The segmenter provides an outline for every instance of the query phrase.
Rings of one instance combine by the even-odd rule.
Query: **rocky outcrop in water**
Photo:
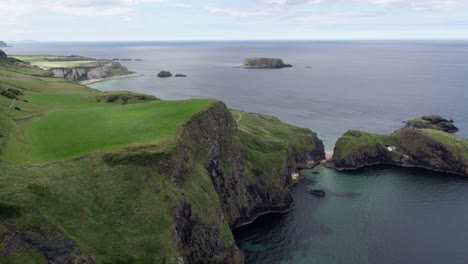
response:
[[[459,129],[453,124],[454,122],[453,120],[449,120],[437,115],[427,115],[429,116],[424,116],[420,118],[406,121],[406,125],[407,127],[416,128],[427,128],[439,130],[450,133],[454,133],[458,131]]]
[[[351,170],[371,165],[386,164],[408,167],[416,167],[468,176],[468,140],[461,138],[438,129],[426,128],[417,128],[414,126],[408,126],[389,135],[382,135],[352,130],[345,133],[337,142],[335,148],[333,157],[329,165],[333,166],[339,170]]]
[[[161,71],[160,71],[157,76],[160,78],[165,78],[172,77],[172,73],[168,71],[163,71],[165,70]]]
[[[282,59],[276,58],[246,58],[243,63],[243,68],[252,69],[275,69],[292,67],[292,65],[290,64],[285,64]]]
[[[54,77],[60,78],[64,78],[69,79],[75,81],[83,81],[95,79],[100,79],[107,78],[115,76],[133,74],[130,72],[118,62],[96,62],[76,67],[68,68],[53,68],[49,70]]]

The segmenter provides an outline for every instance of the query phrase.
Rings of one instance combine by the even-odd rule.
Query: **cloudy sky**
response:
[[[342,39],[468,39],[468,0],[228,0],[200,0],[194,1],[180,0],[0,0],[0,40],[80,41],[96,41],[165,40],[281,40],[296,39],[319,40]]]

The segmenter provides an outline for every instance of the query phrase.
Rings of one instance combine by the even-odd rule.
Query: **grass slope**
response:
[[[68,244],[63,241],[70,239],[77,243],[71,249],[75,255],[92,254],[98,263],[177,263],[172,217],[175,208],[183,201],[190,202],[193,212],[213,233],[193,234],[214,243],[223,243],[229,249],[235,242],[228,224],[224,218],[220,199],[206,170],[201,157],[190,162],[194,169],[186,182],[181,186],[171,183],[169,177],[161,175],[153,163],[137,162],[149,155],[171,155],[181,127],[194,116],[217,102],[212,100],[160,101],[153,97],[125,92],[104,93],[61,79],[47,77],[47,72],[33,68],[0,63],[0,89],[15,89],[22,92],[16,99],[0,96],[0,254],[2,263],[47,263],[40,248],[30,245],[44,245],[34,239],[38,236],[62,248]],[[244,151],[247,175],[255,179],[265,177],[260,188],[273,191],[280,179],[279,175],[294,152],[301,152],[301,148],[313,148],[313,144],[304,137],[310,131],[285,124],[273,117],[233,111],[240,130],[240,138],[232,138],[234,144]],[[28,239],[14,241],[6,235],[11,227],[28,232]],[[202,133],[210,127],[200,127],[193,134]],[[207,143],[194,141],[187,144],[199,146]],[[4,255],[6,248],[15,250],[13,254]],[[220,260],[224,256],[212,255],[211,260]],[[126,158],[115,163],[112,157],[122,157]],[[221,151],[230,152],[229,147]]]
[[[203,168],[198,169],[184,186],[177,187],[151,168],[135,164],[107,164],[101,150],[119,150],[141,145],[163,151],[177,138],[179,128],[192,116],[213,104],[214,100],[160,101],[155,97],[124,92],[102,93],[66,80],[46,77],[48,73],[39,69],[0,62],[0,89],[15,89],[22,92],[15,100],[0,95],[0,255],[7,248],[14,247],[16,253],[1,257],[1,263],[46,263],[44,255],[33,247],[21,248],[24,241],[1,240],[7,227],[12,225],[19,230],[26,230],[33,241],[36,236],[53,241],[60,246],[66,246],[65,240],[69,238],[78,244],[73,249],[77,254],[88,252],[94,255],[99,263],[176,263],[176,253],[171,238],[172,210],[181,200],[195,201],[192,205],[194,211],[210,224],[220,226],[227,244],[233,245],[234,241],[228,226],[218,218],[220,204],[210,178]]]
[[[45,56],[39,55],[37,56],[11,56],[14,58],[22,61],[31,63],[31,65],[43,68],[68,68],[75,67],[91,63],[96,62],[96,60],[89,58],[78,56]]]

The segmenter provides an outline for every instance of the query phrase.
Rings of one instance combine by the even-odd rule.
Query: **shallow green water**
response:
[[[465,225],[468,221],[468,179],[460,177],[414,169],[403,169],[391,167],[374,167],[351,173],[341,173],[322,167],[305,172],[306,179],[294,188],[293,194],[295,201],[292,213],[263,217],[251,226],[237,230],[236,235],[239,245],[246,253],[247,263],[467,263],[466,239],[468,235]],[[322,199],[306,192],[308,188],[324,189],[328,194]],[[252,248],[263,248],[264,251],[250,250]]]

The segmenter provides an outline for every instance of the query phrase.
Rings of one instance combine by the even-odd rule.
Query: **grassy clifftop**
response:
[[[125,92],[102,93],[63,79],[47,77],[47,72],[18,63],[0,62],[0,89],[6,92],[0,96],[0,257],[3,263],[177,263],[180,259],[187,263],[242,262],[230,229],[268,211],[284,209],[291,203],[289,188],[296,162],[322,159],[323,145],[312,131],[287,125],[274,118],[235,111],[231,113],[222,102],[211,100],[160,101],[153,97]]]

